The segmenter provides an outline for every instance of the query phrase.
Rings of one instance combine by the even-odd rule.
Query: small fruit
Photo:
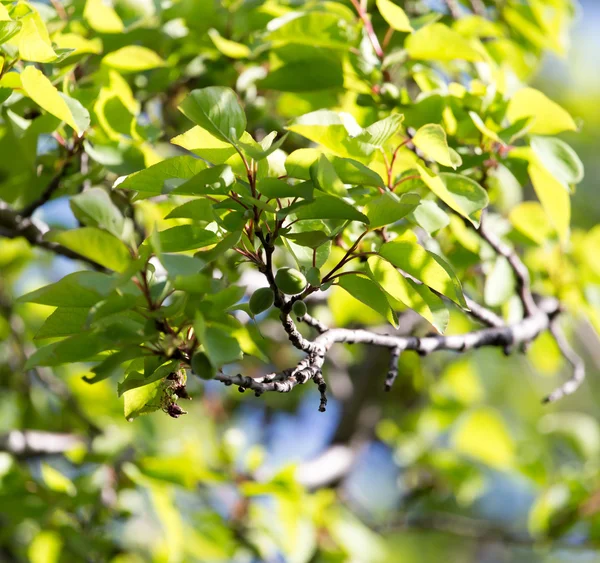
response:
[[[279,269],[276,274],[275,279],[277,285],[282,292],[289,295],[295,295],[301,292],[306,286],[307,282],[305,276],[299,271],[293,268],[284,267]]]
[[[302,301],[301,300],[299,301],[295,301],[292,306],[292,311],[296,317],[303,317],[307,312],[307,308],[306,304]]]
[[[191,363],[191,367],[193,373],[203,379],[208,380],[213,379],[215,375],[216,371],[207,356],[204,352],[197,352],[192,356]]]
[[[274,300],[274,294],[271,288],[265,287],[256,290],[252,295],[249,301],[249,308],[253,315],[257,315],[265,311],[270,308],[273,304]]]

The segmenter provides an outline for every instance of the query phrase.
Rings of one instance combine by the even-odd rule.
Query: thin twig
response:
[[[568,342],[561,328],[558,323],[558,318],[553,318],[549,326],[549,331],[553,336],[562,354],[571,365],[573,369],[572,376],[563,384],[544,399],[544,403],[551,403],[559,400],[566,396],[575,392],[583,382],[585,378],[585,365],[582,359],[573,349]]]

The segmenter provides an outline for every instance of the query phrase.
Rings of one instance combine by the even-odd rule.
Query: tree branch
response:
[[[390,349],[396,351],[412,350],[422,355],[426,355],[441,350],[461,352],[482,347],[499,347],[504,348],[533,341],[542,332],[549,329],[553,319],[560,311],[560,304],[555,298],[545,298],[536,307],[535,313],[512,325],[486,328],[461,335],[436,335],[423,337],[386,335],[362,329],[335,328],[322,333],[311,342],[310,352],[296,367],[277,374],[273,374],[260,378],[245,377],[239,374],[233,376],[218,374],[217,379],[229,385],[234,384],[244,388],[250,388],[258,394],[271,391],[290,392],[295,386],[316,378],[318,383],[327,352],[335,343],[358,344],[367,344]]]

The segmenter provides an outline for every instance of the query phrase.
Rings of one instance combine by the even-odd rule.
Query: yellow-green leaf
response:
[[[27,551],[28,559],[31,563],[58,563],[62,547],[62,541],[58,532],[48,530],[39,532],[35,537],[29,546]]]
[[[80,35],[73,33],[66,33],[53,36],[53,40],[59,48],[74,49],[70,56],[85,54],[98,54],[102,52],[102,42],[100,38],[87,39]]]
[[[102,59],[102,63],[106,66],[116,69],[123,73],[127,73],[140,72],[165,66],[165,61],[153,51],[145,47],[130,45],[117,50],[108,54]]]
[[[215,46],[221,53],[230,58],[239,59],[247,58],[250,56],[251,52],[250,48],[245,44],[236,42],[222,37],[216,29],[210,29],[208,33],[209,36]]]
[[[397,320],[395,315],[391,308],[384,292],[378,284],[369,278],[353,274],[341,276],[338,280],[338,284],[354,298],[371,308],[387,319],[390,324],[397,327]]]
[[[435,290],[460,304],[462,300],[458,297],[453,279],[443,266],[435,259],[433,255],[413,240],[406,237],[389,242],[382,245],[379,252],[381,256],[398,268]]]
[[[538,244],[543,244],[546,239],[552,234],[553,230],[547,215],[542,207],[538,202],[531,201],[521,203],[510,211],[509,218],[514,228]]]
[[[376,4],[379,11],[384,19],[392,29],[397,31],[408,32],[414,31],[407,16],[403,9],[399,6],[395,4],[390,0],[377,0]]]
[[[124,29],[124,25],[121,19],[112,6],[102,0],[87,0],[83,15],[91,28],[98,32],[103,33],[112,34],[121,33]]]
[[[568,239],[570,230],[570,223],[571,205],[569,193],[566,187],[544,168],[535,163],[530,163],[528,170],[533,186],[540,202],[552,224],[558,233],[562,243]]]
[[[28,96],[42,108],[62,121],[66,122],[70,126],[78,133],[85,131],[89,127],[90,119],[89,114],[80,102],[61,93],[56,89],[48,78],[38,69],[30,64],[21,74],[21,78],[22,88]]]
[[[527,117],[533,117],[534,119],[529,129],[529,133],[543,135],[551,135],[566,131],[575,131],[577,127],[573,119],[569,113],[556,103],[551,100],[543,93],[533,88],[523,88],[516,93],[510,100],[507,111],[507,116],[511,123]]]
[[[451,436],[451,443],[454,449],[460,453],[498,469],[509,469],[515,464],[515,445],[505,424],[500,414],[489,408],[480,408],[464,414],[460,417]]]
[[[479,226],[479,212],[488,205],[489,201],[487,192],[476,182],[465,176],[458,174],[444,174],[436,175],[431,171],[417,164],[417,167],[422,179],[432,192],[451,208],[467,219],[475,226]]]
[[[22,60],[29,61],[46,63],[54,60],[58,57],[52,46],[46,26],[38,12],[33,11],[21,19],[22,27],[18,37],[19,55]]]
[[[472,62],[484,61],[484,53],[479,44],[473,39],[467,39],[445,25],[441,23],[433,23],[420,29],[406,39],[405,46],[410,58],[422,60],[449,61],[459,59]]]
[[[423,317],[435,327],[438,332],[444,333],[449,321],[449,313],[442,300],[425,285],[419,285],[407,279],[389,262],[378,256],[371,256],[368,260],[369,269],[373,277],[388,294],[395,300],[407,306]]]
[[[462,160],[459,154],[448,146],[447,137],[443,128],[437,124],[426,124],[417,131],[412,140],[413,144],[424,153],[426,157],[443,165],[455,169],[462,164]]]

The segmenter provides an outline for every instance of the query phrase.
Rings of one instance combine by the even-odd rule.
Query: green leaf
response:
[[[427,158],[443,165],[455,169],[462,164],[462,159],[456,152],[448,146],[446,134],[444,130],[440,125],[434,124],[427,124],[420,128],[416,133],[412,139],[413,144],[424,153]]]
[[[95,360],[97,355],[106,349],[107,343],[98,334],[89,332],[84,332],[50,344],[37,349],[28,359],[25,365],[25,369],[30,369],[37,366],[57,366],[63,364]]]
[[[20,21],[0,21],[0,45],[6,42],[16,35],[21,29],[22,25]]]
[[[80,307],[88,309],[103,299],[104,295],[109,291],[112,281],[111,277],[105,274],[97,272],[82,271],[66,275],[57,282],[43,287],[18,298],[16,302],[27,302],[58,307]]]
[[[180,225],[166,230],[159,233],[162,252],[178,252],[203,248],[218,243],[219,239],[215,233],[208,231],[201,226],[197,225]]]
[[[180,111],[195,123],[203,128],[219,140],[233,145],[242,137],[247,123],[244,111],[234,91],[229,88],[216,86],[191,91],[179,107]]]
[[[406,278],[389,262],[378,256],[371,256],[368,260],[370,274],[389,295],[392,299],[398,301],[416,312],[433,325],[438,332],[444,333],[449,321],[449,312],[441,298],[435,294],[425,285],[420,285]]]
[[[563,184],[554,177],[550,172],[534,163],[530,163],[528,170],[533,186],[543,208],[563,243],[568,239],[570,231],[570,226],[571,204],[568,191]]]
[[[62,547],[62,541],[59,533],[52,531],[41,531],[35,535],[27,550],[28,560],[31,563],[59,563]]]
[[[161,401],[164,384],[162,380],[157,380],[147,385],[141,386],[127,391],[123,394],[124,402],[124,415],[127,420],[131,421],[139,415],[157,410],[161,407]]]
[[[257,188],[258,192],[269,199],[293,197],[297,197],[308,200],[312,200],[314,185],[310,182],[305,182],[298,184],[292,185],[282,180],[274,178],[266,178],[257,182]]]
[[[83,17],[87,21],[91,28],[100,33],[115,34],[123,32],[124,26],[121,19],[113,8],[102,0],[87,0],[84,8]]]
[[[152,358],[150,363],[146,357],[145,363],[144,374],[134,371],[129,373],[123,382],[118,384],[118,395],[121,396],[130,390],[149,385],[156,382],[162,382],[165,378],[178,369],[179,361],[170,361],[159,366],[155,369],[156,364],[160,364],[163,360]],[[147,369],[148,366],[152,366],[150,370]]]
[[[384,183],[381,177],[376,173],[360,162],[349,158],[344,158],[333,155],[328,156],[337,174],[344,184],[360,185],[364,185],[376,187],[384,187]],[[290,154],[287,158],[285,166],[289,177],[310,180],[311,176],[310,170],[312,165],[319,159],[322,152],[316,149],[298,149]]]
[[[377,148],[361,142],[352,137],[359,135],[362,130],[351,115],[344,113],[338,113],[328,110],[319,110],[299,117],[286,128],[291,131],[299,134],[314,142],[319,144],[337,156],[361,159],[368,159]]]
[[[483,61],[485,50],[474,40],[465,38],[442,23],[433,23],[418,30],[413,34],[408,36],[405,42],[405,47],[410,57],[417,60],[448,61],[459,59],[471,62]]]
[[[202,170],[188,180],[182,183],[172,190],[173,195],[194,195],[217,194],[223,194],[227,193],[228,189],[235,181],[235,177],[231,168],[229,165],[221,164]]]
[[[323,153],[318,160],[311,166],[310,170],[311,174],[311,178],[315,186],[327,193],[338,196],[346,196],[347,192],[343,183],[340,179],[331,163]]]
[[[430,170],[417,165],[417,168],[420,173],[422,179],[436,196],[438,197],[451,208],[467,219],[477,227],[479,224],[479,212],[487,206],[489,202],[489,198],[487,193],[478,183],[463,175],[446,173],[438,175],[433,174]]]
[[[470,111],[469,115],[477,128],[484,136],[490,139],[503,145],[507,144],[499,137],[498,133],[489,128],[479,115],[475,111]]]
[[[247,45],[227,39],[221,36],[217,30],[213,28],[208,31],[208,35],[215,46],[221,53],[230,58],[239,59],[249,58],[251,54],[251,50]]]
[[[296,233],[288,233],[281,235],[300,246],[304,246],[315,249],[324,244],[330,240],[330,236],[326,233],[320,230],[314,230],[316,231],[311,231]]]
[[[88,316],[90,310],[86,307],[60,307],[55,310],[45,321],[36,334],[34,339],[39,340],[49,338],[65,337],[80,333],[84,329]]]
[[[207,199],[196,199],[174,208],[165,218],[166,219],[183,218],[192,219],[199,222],[212,222],[215,218],[213,210],[213,205],[211,201]]]
[[[123,234],[125,222],[123,215],[105,190],[101,188],[89,188],[83,192],[72,197],[70,201],[70,205],[76,218],[88,226],[94,226],[103,229],[120,238]]]
[[[118,189],[133,190],[138,192],[138,198],[146,198],[165,193],[170,193],[173,189],[164,185],[166,181],[174,179],[189,179],[207,168],[206,163],[199,159],[189,156],[179,156],[162,161],[147,168],[131,174],[120,183],[118,185]]]
[[[301,202],[283,210],[277,214],[283,216],[291,213],[295,213],[298,219],[333,219],[357,221],[368,224],[369,220],[366,215],[358,211],[350,204],[338,197],[330,195],[323,195],[310,202]]]
[[[548,217],[543,208],[538,202],[528,201],[520,204],[511,210],[509,218],[514,228],[541,246],[551,235],[553,230]]]
[[[369,201],[369,202],[363,210],[368,218],[370,228],[373,229],[394,223],[409,214],[416,208],[420,201],[420,197],[416,194],[412,193],[407,193],[403,194],[399,197],[392,192],[386,192]]]
[[[41,463],[41,476],[46,486],[52,491],[60,493],[64,493],[73,498],[77,493],[76,487],[70,479],[54,468],[46,463]]]
[[[584,176],[584,168],[582,163],[575,151],[566,143],[558,138],[536,136],[531,138],[531,148],[540,163],[559,181],[567,185],[576,184],[582,181]]]
[[[412,215],[416,223],[430,234],[434,233],[450,224],[450,220],[448,216],[434,201],[428,200],[421,200],[421,201],[414,211]]]
[[[435,259],[434,255],[427,251],[416,242],[408,239],[397,239],[382,245],[379,252],[381,256],[403,271],[459,304],[462,304],[462,296],[459,297],[452,277],[440,263]]]
[[[292,60],[283,65],[271,70],[268,75],[257,83],[260,88],[286,92],[310,92],[343,87],[344,81],[343,69],[339,61],[329,57],[316,57],[306,59]]]
[[[82,378],[87,384],[94,384],[104,380],[114,375],[122,373],[122,364],[135,358],[141,357],[142,353],[141,348],[131,347],[120,351],[109,356],[91,370],[94,375],[92,377],[84,376]]]
[[[259,148],[251,144],[239,141],[238,142],[239,146],[243,149],[247,156],[257,161],[263,160],[264,159],[274,152],[279,149],[286,139],[289,133],[287,133],[282,136],[274,143],[273,142],[278,132],[274,131],[259,142]],[[242,134],[242,138],[246,137]]]
[[[18,36],[19,56],[22,60],[36,62],[45,63],[56,60],[57,56],[52,46],[48,31],[43,20],[37,11],[32,11],[20,20],[22,27]]]
[[[308,12],[296,12],[296,17],[280,20],[277,26],[271,25],[271,31],[266,36],[266,40],[270,42],[273,47],[283,46],[288,44],[301,45],[307,45],[313,47],[321,47],[327,49],[339,49],[346,52],[353,39],[352,29],[337,13],[317,10]]]
[[[102,64],[123,73],[137,73],[165,66],[165,61],[157,54],[153,51],[145,47],[134,45],[128,45],[106,55],[102,60]]]
[[[404,120],[404,115],[397,113],[393,113],[387,117],[372,124],[363,130],[355,139],[368,146],[379,148],[383,148],[389,140],[393,138],[399,131]]]
[[[397,326],[397,319],[389,304],[385,293],[377,283],[370,279],[356,274],[348,274],[337,278],[337,283],[354,298],[366,305],[380,314],[393,326]]]
[[[395,4],[390,0],[377,0],[376,3],[379,11],[384,19],[393,30],[404,32],[412,32],[413,29],[407,16],[403,9]]]
[[[451,436],[451,444],[455,451],[500,470],[508,470],[514,466],[516,459],[515,445],[505,424],[499,413],[489,408],[482,407],[465,413],[459,418]]]
[[[119,272],[125,271],[132,261],[132,256],[125,244],[113,235],[94,227],[85,227],[61,232],[51,232],[46,235],[46,239],[57,243],[109,269]]]
[[[220,164],[224,163],[232,156],[236,153],[236,149],[228,142],[222,141],[200,126],[196,126],[181,135],[174,137],[170,142],[194,153],[212,164]],[[244,133],[241,137],[243,141],[247,137],[251,140],[250,134]]]
[[[541,135],[554,135],[564,131],[575,131],[577,127],[573,119],[567,111],[551,100],[543,93],[535,89],[526,87],[520,90],[513,95],[510,100],[507,111],[507,118],[513,123],[524,118],[531,117],[534,119],[529,128],[529,133]]]
[[[498,256],[495,261],[493,266],[486,278],[484,290],[484,299],[486,304],[492,307],[497,307],[503,305],[514,294],[515,282],[513,271],[507,259],[502,256]]]
[[[207,326],[204,332],[204,337],[202,341],[205,351],[210,360],[213,365],[218,368],[223,365],[229,363],[242,359],[242,352],[236,339],[228,334],[225,330],[215,326]]]
[[[50,114],[65,122],[73,128],[77,133],[81,133],[89,127],[90,123],[90,117],[88,112],[83,107],[80,102],[61,93],[54,87],[49,79],[45,77],[43,73],[32,65],[26,67],[20,76],[23,90],[31,99]]]

